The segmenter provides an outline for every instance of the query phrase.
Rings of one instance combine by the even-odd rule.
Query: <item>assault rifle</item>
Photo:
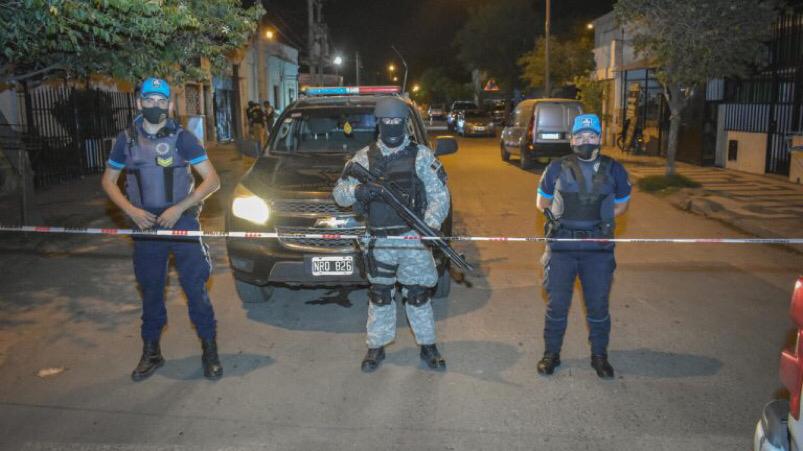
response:
[[[422,236],[436,238],[427,240],[440,250],[459,268],[465,272],[473,272],[474,268],[442,238],[440,234],[429,226],[423,219],[419,217],[402,201],[403,197],[398,190],[378,175],[358,163],[351,163],[346,169],[345,173],[364,183],[373,184],[381,188],[381,197],[390,207],[394,209],[405,222]]]

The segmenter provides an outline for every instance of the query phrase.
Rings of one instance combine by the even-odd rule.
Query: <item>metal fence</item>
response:
[[[71,179],[102,172],[114,139],[132,120],[135,113],[134,93],[106,91],[97,89],[79,89],[68,86],[45,86],[30,90],[25,87],[19,92],[19,103],[23,108],[22,118],[24,122],[20,129],[22,142],[28,152],[34,174],[34,183],[37,188],[47,187]]]
[[[715,85],[709,84],[708,94],[713,97],[720,94],[723,101],[720,107],[720,114],[724,115],[724,130],[763,133],[767,133],[765,172],[784,175],[788,174],[790,166],[790,155],[787,142],[790,134],[803,131],[803,5],[798,4],[794,9],[782,15],[773,26],[773,38],[769,45],[770,65],[764,73],[750,79],[742,80],[729,80]]]

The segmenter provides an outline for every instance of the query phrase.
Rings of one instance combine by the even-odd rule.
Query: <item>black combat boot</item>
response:
[[[614,370],[610,363],[608,362],[607,355],[604,354],[600,355],[591,355],[591,366],[596,370],[597,376],[603,379],[612,379],[614,376]]]
[[[145,379],[152,375],[154,372],[164,364],[164,359],[161,354],[159,342],[158,340],[145,340],[143,344],[143,349],[141,358],[137,366],[132,372],[131,377],[133,381],[140,381]]]
[[[420,352],[420,357],[427,365],[431,369],[439,371],[443,371],[446,370],[446,363],[444,358],[440,354],[435,344],[429,345],[422,345]]]
[[[218,354],[216,341],[214,338],[202,341],[202,350],[203,348],[202,360],[204,376],[209,379],[217,379],[221,377],[223,373],[223,369],[220,362]]]
[[[368,373],[375,371],[379,366],[385,357],[385,351],[383,346],[376,348],[369,348],[361,364],[361,368],[363,372]]]
[[[537,370],[539,374],[544,375],[552,375],[556,367],[560,365],[560,353],[545,352],[542,358],[537,365]]]

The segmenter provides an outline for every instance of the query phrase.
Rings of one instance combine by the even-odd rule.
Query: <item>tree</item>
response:
[[[158,75],[176,81],[201,78],[200,59],[207,58],[216,70],[227,65],[225,55],[245,44],[253,33],[264,10],[260,4],[244,10],[237,0],[19,0],[0,2],[0,47],[0,82],[8,82],[58,73],[69,76],[82,78],[94,73],[134,81],[149,75]]]
[[[657,67],[656,77],[663,88],[663,94],[670,109],[670,128],[668,142],[666,175],[673,175],[682,112],[695,90],[711,79],[747,75],[764,48],[763,42],[771,36],[771,26],[776,16],[775,1],[769,0],[619,0],[614,8],[617,19],[625,26],[632,38],[636,52],[644,56]]]
[[[470,98],[472,95],[470,84],[461,83],[448,76],[444,69],[439,67],[426,69],[420,77],[420,84],[423,91],[416,97],[421,101],[428,104],[439,103],[449,103],[454,100]]]
[[[603,105],[609,95],[605,80],[595,80],[590,72],[588,74],[574,78],[573,83],[578,89],[578,99],[583,105],[583,112],[596,114],[604,120],[608,119],[603,114]]]
[[[593,54],[593,43],[589,37],[583,37],[573,40],[560,40],[551,36],[550,41],[550,58],[560,63],[550,65],[550,78],[554,86],[560,86],[572,83],[575,78],[585,75],[594,69],[595,65]],[[535,48],[521,56],[518,60],[519,66],[523,69],[522,80],[526,81],[531,87],[544,87],[545,65],[545,49],[546,39],[542,36],[536,41]],[[551,93],[545,93],[548,97]]]
[[[492,2],[488,2],[471,9],[469,17],[464,27],[458,32],[455,43],[458,48],[458,59],[471,70],[477,69],[487,72],[489,76],[496,79],[510,93],[518,78],[519,70],[517,63],[519,57],[532,47],[534,38],[542,27],[543,20],[539,20],[529,0],[499,0]]]

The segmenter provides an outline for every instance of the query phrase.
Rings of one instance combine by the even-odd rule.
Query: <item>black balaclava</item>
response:
[[[168,108],[161,108],[157,106],[151,107],[143,107],[141,111],[144,118],[146,120],[150,123],[155,125],[160,123],[167,119],[168,113]]]
[[[393,148],[399,146],[404,140],[406,129],[406,119],[397,125],[384,124],[380,119],[379,124],[379,132],[381,141],[387,146]]]

